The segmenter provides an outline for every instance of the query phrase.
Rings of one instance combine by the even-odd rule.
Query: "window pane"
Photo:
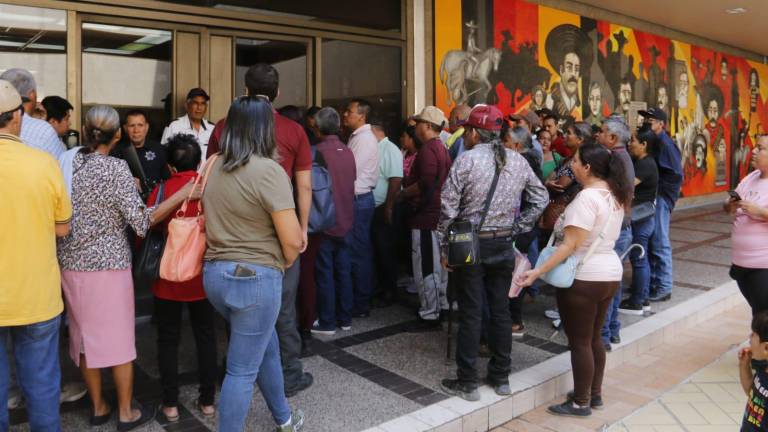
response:
[[[117,109],[122,115],[129,110],[137,108],[145,110],[150,116],[150,138],[159,139],[162,133],[162,127],[171,121],[172,57],[172,35],[170,31],[89,23],[83,23],[82,36],[82,65],[83,115],[94,104],[108,104]]]
[[[7,69],[18,67],[29,70],[36,77],[38,96],[38,100],[42,100],[45,96],[52,95],[66,97],[66,12],[62,10],[47,9],[0,4],[0,54],[0,74]]]
[[[244,77],[248,68],[255,63],[266,63],[271,64],[277,69],[280,79],[280,93],[275,103],[276,107],[281,107],[287,105],[294,105],[301,107],[307,107],[307,44],[299,42],[247,39],[237,38],[236,43],[235,95],[245,95]]]
[[[351,98],[363,98],[371,103],[374,113],[385,121],[388,127],[387,132],[391,139],[395,137],[396,132],[402,120],[401,52],[399,47],[383,46],[335,40],[324,40],[322,47],[322,88],[323,106],[331,106],[342,109]]]

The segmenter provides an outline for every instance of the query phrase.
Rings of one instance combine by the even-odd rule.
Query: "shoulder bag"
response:
[[[160,263],[165,245],[165,234],[161,226],[157,226],[149,229],[140,249],[137,250],[134,258],[133,273],[134,283],[138,286],[151,286],[158,279],[160,272]],[[160,203],[164,200],[164,182],[158,184],[158,191],[155,203],[156,205]]]
[[[583,258],[579,259],[573,254],[568,257],[548,272],[539,277],[548,284],[558,288],[570,288],[575,280],[576,273],[581,265],[592,256],[597,247],[602,241],[610,224],[612,215],[609,215],[608,220],[597,238],[592,244]],[[541,267],[550,257],[558,247],[553,246],[555,235],[554,231],[550,237],[546,247],[540,253],[535,266],[537,268]]]
[[[448,265],[452,267],[459,267],[477,264],[480,262],[480,246],[479,233],[485,221],[494,194],[497,186],[501,170],[496,169],[492,183],[486,198],[485,204],[479,224],[474,226],[470,220],[458,220],[452,223],[448,228]]]
[[[632,223],[635,223],[647,220],[649,218],[655,216],[656,208],[655,201],[649,201],[638,204],[632,207],[631,220]]]
[[[160,277],[166,280],[176,282],[182,282],[190,280],[202,273],[202,263],[206,247],[205,220],[203,213],[202,200],[198,203],[198,210],[195,216],[187,217],[186,212],[193,190],[176,213],[176,217],[171,220],[168,225],[168,234],[160,265]],[[207,161],[203,176],[196,177],[195,186],[201,184],[204,191],[210,172],[218,156],[217,153]]]

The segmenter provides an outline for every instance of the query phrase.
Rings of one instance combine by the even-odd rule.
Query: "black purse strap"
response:
[[[501,170],[496,167],[494,177],[490,188],[487,196],[480,222],[477,228],[478,233],[481,230],[484,223],[490,207],[493,197],[495,193],[500,175]]]

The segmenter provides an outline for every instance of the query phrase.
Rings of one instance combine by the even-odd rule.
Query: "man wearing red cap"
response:
[[[500,135],[504,115],[494,106],[478,105],[472,110],[464,126],[464,144],[468,151],[454,162],[441,193],[442,205],[438,228],[444,258],[447,253],[447,231],[454,220],[470,220],[475,226],[480,238],[480,263],[453,268],[453,276],[460,287],[458,301],[461,312],[456,349],[457,379],[444,379],[440,387],[450,395],[455,395],[471,401],[479,400],[477,364],[484,297],[490,310],[490,320],[488,324],[488,343],[491,353],[486,381],[500,395],[511,395],[508,379],[511,366],[510,357],[512,337],[512,322],[508,307],[508,293],[514,268],[513,242],[519,233],[530,231],[548,203],[548,193],[520,153],[504,148]],[[526,198],[523,208],[522,196],[525,192]],[[490,203],[485,212],[487,199]]]

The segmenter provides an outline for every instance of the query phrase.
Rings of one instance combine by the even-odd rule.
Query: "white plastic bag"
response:
[[[518,297],[523,287],[515,283],[515,280],[522,276],[523,273],[531,269],[531,264],[526,255],[521,252],[515,247],[513,246],[514,251],[515,255],[515,266],[508,296],[510,298],[514,298]]]

